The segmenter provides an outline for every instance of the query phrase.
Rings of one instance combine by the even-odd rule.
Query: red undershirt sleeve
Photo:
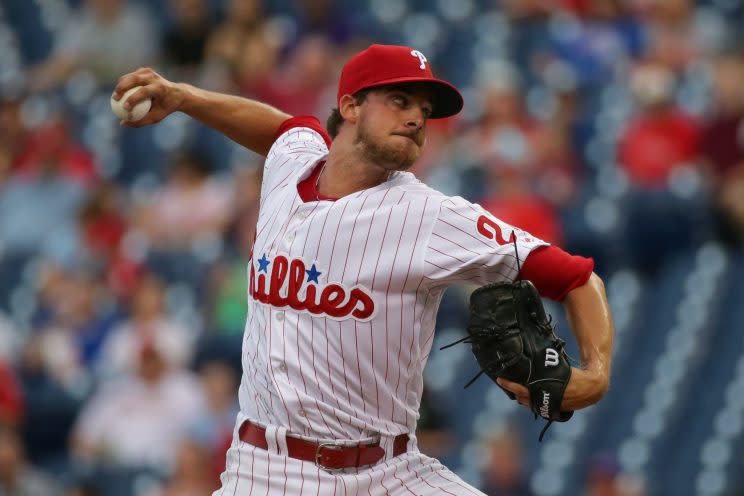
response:
[[[281,124],[274,137],[273,141],[275,141],[283,134],[289,130],[296,127],[304,127],[312,129],[322,136],[328,148],[330,148],[331,144],[331,139],[325,129],[321,126],[320,122],[316,117],[308,115],[290,117]]]
[[[523,265],[517,279],[528,280],[534,284],[541,296],[560,302],[565,298],[570,291],[585,284],[593,272],[594,266],[594,259],[577,256],[573,256],[556,246],[545,246],[536,249],[529,254]]]

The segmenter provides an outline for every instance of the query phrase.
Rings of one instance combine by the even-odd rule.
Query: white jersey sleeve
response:
[[[533,250],[548,243],[535,237],[496,218],[481,207],[460,197],[451,197],[442,201],[441,205],[430,236],[424,258],[424,269],[426,277],[436,284],[469,283],[481,285],[495,282],[516,280],[519,272],[517,256],[521,265]]]
[[[327,155],[331,140],[316,118],[309,116],[297,116],[289,119],[280,126],[275,140],[267,155],[264,167],[261,198],[263,203],[265,196],[272,192],[275,187],[281,184],[300,167],[304,167],[308,162],[315,162]]]

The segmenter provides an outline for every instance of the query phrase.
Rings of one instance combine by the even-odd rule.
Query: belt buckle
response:
[[[328,442],[318,443],[315,454],[315,464],[320,468],[327,471],[339,471],[343,470],[348,467],[343,467],[339,468],[329,467],[323,464],[320,460],[322,456],[321,451],[324,448],[336,451],[341,451],[345,449],[345,447],[340,445]]]

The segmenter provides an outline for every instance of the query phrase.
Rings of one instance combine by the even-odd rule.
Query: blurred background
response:
[[[179,113],[145,130],[122,129],[109,109],[109,96],[119,75],[149,65],[169,78],[266,101],[291,114],[314,114],[324,122],[333,105],[340,66],[349,56],[373,42],[407,44],[424,52],[438,74],[460,86],[466,98],[465,111],[457,118],[430,122],[428,145],[414,172],[433,187],[477,201],[496,215],[576,254],[593,257],[606,283],[617,326],[614,378],[603,402],[550,429],[543,444],[536,441],[541,426],[485,378],[464,392],[461,387],[478,370],[466,345],[439,352],[438,347],[463,336],[468,288],[449,289],[440,311],[436,341],[428,364],[419,436],[422,451],[441,459],[467,480],[492,496],[744,495],[744,3],[737,0],[113,0],[1,0],[0,5],[0,495],[179,496],[208,494],[216,487],[233,426],[246,300],[245,267],[255,224],[262,159]],[[571,338],[559,306],[550,305],[561,336]]]

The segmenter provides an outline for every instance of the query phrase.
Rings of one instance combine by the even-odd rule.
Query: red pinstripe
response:
[[[233,496],[235,496],[240,479],[239,476],[241,462],[240,453],[240,449],[237,449],[238,455],[238,465],[236,469],[236,476],[235,487],[233,492]]]
[[[251,448],[251,464],[250,481],[251,483],[249,491],[249,496],[253,494],[254,481],[255,461],[255,448]]]
[[[317,374],[317,369],[315,366],[315,348],[314,344],[315,330],[314,319],[310,317],[311,333],[311,349],[313,350],[312,357],[313,370],[315,377],[316,384],[318,383]],[[323,412],[317,399],[315,401],[317,409],[326,428],[327,433],[332,431],[324,416]],[[320,390],[321,399],[325,404],[325,399],[322,390]],[[304,381],[304,374],[303,379]],[[299,355],[299,349],[298,352]]]
[[[509,280],[513,279],[511,276],[502,272],[500,267],[490,267],[483,265],[478,266],[469,268],[461,271],[453,276],[450,280],[462,281],[466,280],[470,280],[478,276],[468,277],[466,278],[461,276],[473,271],[477,271],[480,273],[484,273],[495,272],[504,278]],[[434,263],[429,261],[425,261],[426,263],[437,267],[445,271],[448,270]],[[516,269],[515,274],[516,276]]]
[[[513,248],[511,244],[507,245],[503,245],[490,246],[489,250],[480,253],[470,251],[475,255],[479,256],[488,255],[496,255],[511,258],[516,260],[516,256],[513,252]],[[454,244],[458,244],[453,241],[439,234],[435,234],[436,236],[449,242]],[[428,247],[431,249],[431,246]]]
[[[297,351],[299,374],[302,380],[304,393],[307,395],[307,388],[305,380],[305,376],[302,370],[302,360],[300,360],[300,341],[299,343],[300,333],[299,324],[303,316],[299,315],[298,314],[295,328],[295,332]],[[287,341],[283,334],[283,358],[286,364],[286,345]],[[297,237],[295,237],[290,245],[288,252],[291,256],[296,240],[297,242]],[[298,404],[300,405],[300,409],[304,410],[305,408],[300,398],[299,394],[296,394]],[[307,429],[312,429],[311,422],[309,416],[305,417],[307,424]],[[287,383],[291,385],[291,379],[288,373],[287,376]],[[311,212],[314,212],[317,207],[317,203]],[[286,319],[283,322],[283,332],[284,334],[284,326]],[[322,418],[322,410],[320,413]],[[297,209],[299,211],[299,205]]]
[[[443,208],[447,208],[448,211],[466,220],[469,224],[473,224],[477,222],[477,218],[485,214],[471,207],[472,210],[479,216],[474,219],[463,215],[456,210],[450,208],[443,205]],[[487,241],[472,234],[466,231],[456,228],[476,241],[477,241],[484,245],[488,248],[492,246],[487,242]]]
[[[290,171],[281,181],[277,182],[271,190],[264,195],[262,195],[262,198],[267,198],[278,188],[284,184],[284,183],[294,171],[290,169]],[[286,164],[290,161],[289,156],[281,165],[277,166],[277,172]],[[267,174],[267,178],[269,177]]]
[[[432,232],[432,236],[436,236],[449,242],[468,252],[469,252],[477,256],[479,256],[482,254],[469,249],[460,244],[453,240],[447,238],[443,236],[436,232]],[[442,219],[439,219],[439,221],[456,229],[462,232],[465,232],[460,229],[450,224]]]
[[[344,360],[343,339],[343,333],[339,331],[339,341],[342,365],[344,372],[344,382],[348,400],[351,404],[351,397],[348,385],[348,376],[346,372],[346,360]],[[341,214],[339,221],[337,225],[331,250],[330,260],[333,260],[333,256],[335,252],[339,229],[340,229],[341,222],[349,202],[345,202]],[[328,276],[328,280],[331,280],[331,267],[329,263]],[[330,363],[329,365],[329,380],[330,378]]]
[[[400,295],[400,321],[403,322],[403,293],[407,288],[413,260],[415,252],[415,250],[411,250],[411,256],[409,260],[408,267]],[[428,196],[425,200],[418,226],[414,246],[418,246],[424,217],[426,212],[426,208],[428,204]],[[402,344],[402,338],[403,334],[402,331],[399,335],[398,363],[400,363]],[[400,380],[401,374],[399,371],[398,380],[396,386],[396,397],[400,386]],[[393,408],[391,416],[395,420],[395,402],[393,402]],[[406,411],[406,417],[405,421],[406,425],[409,425],[408,418],[408,414]],[[410,368],[412,358],[409,358],[408,371]],[[416,302],[418,299],[418,290],[420,287],[420,283],[416,293]],[[409,357],[412,357],[412,345],[409,352]],[[416,333],[412,333],[412,343],[413,345],[413,337]],[[414,313],[414,325],[415,323],[415,311]],[[414,303],[414,309],[416,306]],[[411,327],[413,330],[415,327]]]
[[[416,295],[414,303],[414,309],[412,321],[410,329],[416,329],[416,324],[418,321],[416,318],[416,311],[418,307],[418,302],[420,294],[420,290],[424,280],[422,278],[416,290]],[[413,349],[416,338],[416,333],[411,333],[411,342],[409,350],[409,359],[406,371],[407,370],[410,370],[412,365],[413,359]],[[409,390],[410,386],[410,383],[413,378],[413,374],[410,374],[407,382],[406,383],[406,390]],[[406,411],[406,425],[410,425],[413,423],[413,419],[409,420],[409,413],[410,412]]]
[[[357,366],[358,378],[362,378],[361,369],[361,365],[358,353],[359,348],[358,337],[358,322],[354,321],[355,331],[354,335],[355,339],[355,345],[357,352],[357,361],[356,359]],[[369,198],[369,196],[366,196],[363,201],[361,206],[355,217],[350,237],[350,244],[353,239],[357,223],[359,216],[364,209],[364,206]],[[346,268],[348,268],[348,261],[351,250],[347,249],[345,262],[344,263],[344,270],[342,271],[341,280],[343,280],[346,272]],[[366,414],[366,402],[363,402],[363,413]],[[365,248],[363,254],[366,250],[367,242],[369,238],[369,230],[365,243]],[[372,363],[374,360],[374,348],[372,345]],[[376,380],[375,379],[375,386],[378,396],[379,394]],[[361,271],[361,262],[358,270]],[[357,276],[357,281],[359,279],[359,271]],[[373,222],[370,222],[370,230]],[[370,329],[372,327],[370,323]]]
[[[377,416],[379,417],[380,408],[379,393],[379,386],[376,374],[372,374],[374,379],[377,411]],[[374,366],[374,345],[373,326],[370,322],[371,363],[372,362]],[[375,283],[378,272],[377,270],[382,251],[379,252],[371,287],[374,290]],[[388,230],[392,208],[391,208],[388,214],[385,230],[383,236],[382,245],[384,245],[384,241]],[[388,349],[387,324],[387,292],[385,297],[386,319],[386,342],[385,349]],[[390,190],[387,190],[380,202],[378,209],[382,206]],[[374,217],[370,223],[370,229],[368,230],[367,237],[368,238],[371,232],[371,228],[374,222]],[[387,361],[390,355],[386,353],[386,380],[387,378]],[[365,242],[365,249],[364,253],[366,254],[367,242],[368,239]],[[396,205],[397,206],[400,202],[400,197]],[[358,360],[358,348],[357,350],[357,362]],[[360,374],[359,379],[362,379]]]
[[[399,468],[400,463],[396,463],[392,466],[394,466],[393,474],[393,478],[397,480],[400,484],[402,489],[403,488],[407,491],[414,496],[417,496],[408,486],[404,481],[397,476],[397,472]],[[385,461],[386,466],[389,466],[390,462],[390,460]]]
[[[420,472],[415,469],[411,470],[409,460],[406,460],[407,470],[412,472],[416,478],[424,484],[428,486],[433,489],[439,489],[434,487],[430,482],[421,475],[426,468],[431,468],[423,465],[419,468],[423,469]]]
[[[465,263],[467,262],[463,260],[450,254],[445,253],[429,245],[428,249],[437,253],[441,255],[446,256],[461,263]]]
[[[456,480],[450,479],[446,477],[445,476],[446,471],[441,470],[436,472],[437,475],[450,483],[453,483],[466,490],[470,493],[476,496],[483,496],[473,490],[468,486],[463,484],[458,480]]]
[[[400,234],[393,259],[393,268],[398,256],[400,245],[406,225],[410,208],[410,203],[406,205],[406,210],[401,228]],[[391,271],[386,292],[386,302],[389,294],[393,275],[393,271]],[[385,380],[387,382],[389,361],[390,354],[386,353],[386,361]],[[398,356],[400,359],[400,349],[402,345],[402,332],[398,332],[399,342]],[[391,418],[395,418],[395,401],[392,401],[392,407]],[[405,280],[400,290],[401,299],[406,287]],[[387,325],[386,325],[386,350],[388,347],[388,333],[389,329]],[[398,368],[398,385],[400,381],[401,370]],[[389,309],[386,303],[386,324],[387,324],[387,317]],[[379,414],[379,399],[378,401],[378,416]]]
[[[269,496],[269,494],[271,486],[271,474],[270,470],[271,464],[271,457],[269,452],[266,453],[267,467],[267,474],[266,478],[267,482],[266,487],[266,495],[264,496]]]
[[[437,489],[443,492],[452,496],[457,496],[457,495],[445,489],[440,486],[436,487],[431,484],[428,479],[424,478],[419,475],[420,480],[422,480],[425,484],[434,489]],[[430,465],[429,467],[425,467],[425,468],[429,468],[430,473],[436,473],[437,471]]]
[[[286,413],[287,423],[287,427],[291,432],[292,426],[289,410],[284,399],[281,389],[279,386],[274,374],[274,370],[271,364],[271,339],[272,335],[271,326],[272,328],[270,311],[269,310],[268,327],[268,347],[267,368],[271,377],[271,379],[279,396],[283,406]],[[272,395],[269,395],[271,401]],[[272,403],[271,403],[273,408],[273,401]]]

